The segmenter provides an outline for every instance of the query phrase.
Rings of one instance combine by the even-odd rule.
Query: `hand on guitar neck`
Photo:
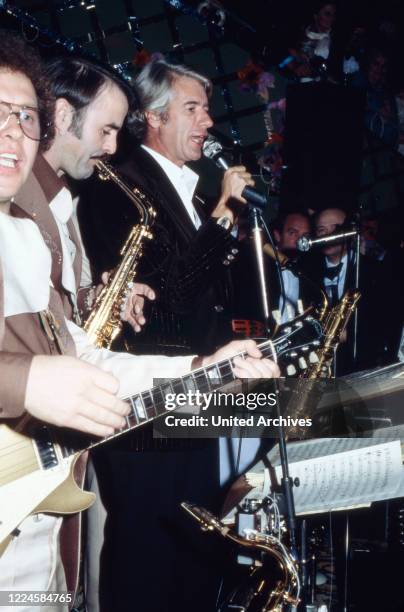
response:
[[[231,359],[232,356],[236,355],[232,361],[234,375],[238,378],[276,378],[280,376],[280,371],[278,365],[270,359],[264,358],[256,343],[252,339],[247,340],[233,341],[217,350],[213,355],[194,359],[193,368],[200,367],[205,367],[213,363],[226,359]],[[246,353],[244,357],[240,356],[240,353]]]

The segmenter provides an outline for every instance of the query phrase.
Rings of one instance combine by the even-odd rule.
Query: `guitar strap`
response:
[[[38,313],[43,328],[46,334],[49,341],[55,345],[60,355],[64,354],[64,345],[60,331],[60,325],[56,319],[51,311],[48,309]]]

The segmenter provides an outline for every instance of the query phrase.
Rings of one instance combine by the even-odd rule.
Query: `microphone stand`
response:
[[[359,229],[360,227],[358,218],[357,223],[357,230],[358,230],[355,241],[355,255],[356,259],[355,264],[355,285],[354,289],[358,291],[359,290],[360,268],[360,233]],[[354,332],[353,355],[353,361],[356,367],[357,357],[357,345],[358,337],[357,339],[358,331],[358,308],[355,308],[354,317]]]
[[[278,433],[279,437],[279,450],[282,469],[282,475],[281,484],[285,505],[285,519],[288,530],[290,542],[290,549],[295,561],[298,561],[296,530],[296,519],[293,494],[292,489],[293,482],[289,473],[289,466],[287,452],[285,431],[281,420],[280,393],[278,381],[275,379],[277,397],[276,408],[279,421]],[[260,290],[262,311],[265,319],[265,323],[268,337],[270,334],[270,324],[269,326],[270,309],[263,255],[264,251],[263,230],[264,223],[262,217],[261,211],[250,204],[249,217],[251,232],[251,238],[253,239]]]
[[[249,220],[251,232],[251,237],[254,244],[254,249],[256,265],[258,276],[259,287],[262,313],[264,318],[266,333],[269,337],[270,331],[270,302],[267,288],[268,288],[264,263],[264,247],[262,215],[260,211],[255,207],[249,204]]]

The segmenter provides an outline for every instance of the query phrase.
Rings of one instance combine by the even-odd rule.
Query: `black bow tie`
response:
[[[343,264],[343,262],[341,262],[335,266],[326,268],[324,273],[324,277],[330,279],[328,280],[333,280],[338,277],[341,271]]]

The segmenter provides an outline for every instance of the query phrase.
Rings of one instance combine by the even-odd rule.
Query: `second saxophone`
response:
[[[151,228],[156,217],[156,213],[148,196],[137,187],[130,188],[106,161],[97,161],[96,166],[101,180],[112,180],[131,200],[139,212],[139,223],[133,227],[120,253],[122,259],[120,263],[110,276],[107,283],[98,296],[92,311],[85,324],[84,328],[93,344],[98,347],[109,348],[119,333],[122,327],[121,314],[121,309],[127,297],[127,293],[136,274],[136,268],[141,257],[145,240],[152,239]]]

